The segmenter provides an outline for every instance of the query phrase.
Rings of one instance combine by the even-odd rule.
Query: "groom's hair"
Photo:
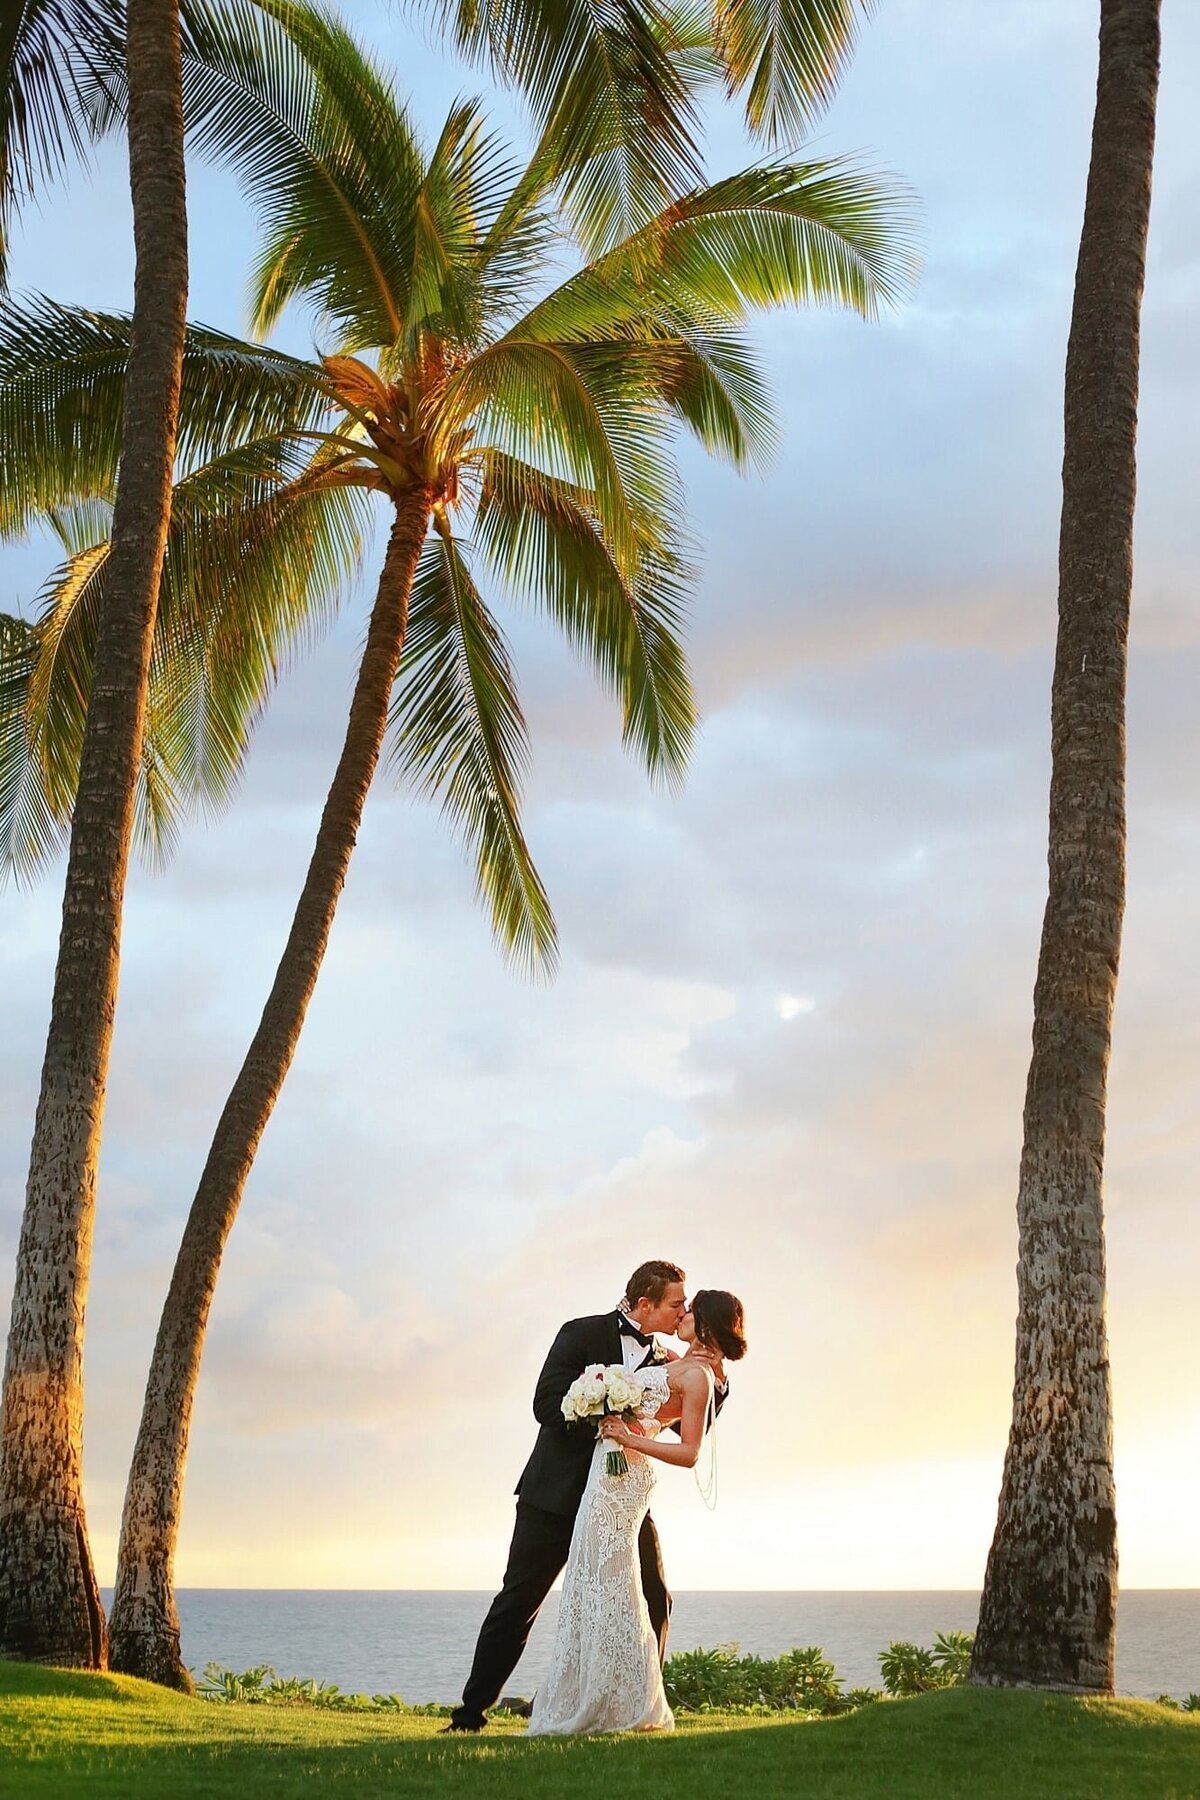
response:
[[[685,1283],[684,1271],[672,1262],[661,1260],[651,1260],[640,1265],[630,1277],[626,1287],[625,1298],[630,1307],[636,1306],[638,1300],[644,1297],[656,1303],[661,1301],[667,1287],[673,1283]]]

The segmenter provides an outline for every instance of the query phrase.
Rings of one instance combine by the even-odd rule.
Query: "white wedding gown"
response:
[[[674,1729],[674,1719],[664,1692],[658,1649],[641,1584],[638,1537],[655,1482],[655,1460],[627,1448],[628,1473],[616,1477],[605,1473],[607,1442],[600,1438],[594,1451],[564,1573],[556,1635],[548,1675],[535,1697],[528,1730],[530,1736]],[[656,1413],[669,1396],[666,1367],[642,1370],[645,1387],[640,1413],[646,1433],[657,1436]]]

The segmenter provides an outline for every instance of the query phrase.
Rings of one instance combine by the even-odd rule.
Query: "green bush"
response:
[[[763,1709],[774,1712],[794,1710],[815,1716],[851,1711],[884,1697],[877,1690],[865,1687],[844,1691],[833,1665],[819,1647],[796,1648],[774,1659],[738,1655],[736,1644],[673,1654],[664,1664],[664,1682],[669,1702],[675,1710],[691,1712]],[[931,1649],[896,1640],[879,1656],[884,1691],[888,1697],[900,1697],[959,1685],[967,1679],[973,1642],[971,1633],[938,1633]]]
[[[882,1700],[884,1696],[879,1690],[868,1688],[854,1688],[846,1691],[842,1697],[847,1711],[852,1711],[869,1704]]]
[[[397,1695],[344,1694],[336,1685],[322,1683],[310,1678],[281,1678],[270,1665],[262,1665],[239,1674],[211,1661],[197,1683],[197,1693],[204,1699],[225,1703],[237,1702],[273,1706],[314,1708],[335,1711],[397,1711],[420,1713],[450,1709],[410,1707]]]
[[[773,1659],[739,1654],[736,1644],[676,1653],[667,1658],[663,1672],[666,1695],[674,1711],[686,1713],[722,1712],[740,1714],[796,1712],[812,1717],[849,1712],[887,1698],[898,1698],[961,1685],[968,1676],[973,1637],[966,1632],[938,1633],[931,1648],[896,1640],[879,1657],[884,1692],[869,1688],[844,1689],[832,1663],[817,1646],[794,1648]],[[281,1678],[268,1664],[239,1673],[209,1662],[197,1685],[200,1696],[212,1701],[361,1712],[395,1711],[414,1716],[448,1717],[452,1708],[441,1704],[408,1705],[397,1695],[344,1694],[334,1685],[301,1678]],[[1181,1702],[1166,1694],[1157,1703],[1178,1711],[1200,1712],[1200,1694],[1191,1693]]]
[[[667,1658],[663,1672],[667,1698],[675,1710],[693,1712],[759,1709],[767,1711],[800,1711],[812,1715],[847,1711],[847,1701],[833,1665],[818,1646],[796,1648],[773,1659],[738,1655],[736,1645],[678,1653]]]
[[[886,1692],[893,1697],[903,1697],[958,1685],[964,1682],[968,1674],[974,1635],[962,1632],[937,1633],[933,1648],[927,1649],[905,1641],[894,1641],[880,1655],[881,1675]]]

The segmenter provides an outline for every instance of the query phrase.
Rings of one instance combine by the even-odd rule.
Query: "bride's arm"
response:
[[[607,1417],[602,1421],[601,1430],[605,1437],[627,1447],[636,1449],[639,1453],[676,1466],[693,1467],[697,1462],[703,1437],[711,1384],[707,1376],[698,1368],[688,1380],[682,1398],[682,1411],[678,1426],[681,1440],[677,1443],[667,1443],[635,1434],[625,1423],[614,1417]]]

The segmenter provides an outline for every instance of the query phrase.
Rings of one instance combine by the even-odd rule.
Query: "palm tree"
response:
[[[1067,360],[1057,648],[1053,682],[1048,900],[1041,939],[1019,1185],[1019,1307],[1012,1425],[972,1664],[974,1682],[1110,1693],[1113,1687],[1117,1572],[1102,1194],[1106,1088],[1125,890],[1124,703],[1131,584],[1140,311],[1149,213],[1159,55],[1159,0],[1102,0],[1097,99]]]
[[[106,1631],[87,1536],[81,1478],[83,1326],[97,1167],[118,972],[122,906],[143,730],[146,682],[169,508],[187,292],[187,257],[178,0],[129,0],[125,48],[128,71],[128,132],[136,257],[134,299],[109,562],[70,837],[62,927],[18,1255],[0,1420],[0,1654],[103,1667]],[[4,225],[22,181],[47,171],[80,134],[69,126],[79,77],[72,59],[55,56],[55,36],[86,8],[29,0],[6,9],[2,48],[6,80],[0,127],[0,220]]]
[[[502,944],[529,966],[553,960],[554,926],[518,817],[525,732],[504,639],[475,579],[477,566],[542,606],[622,697],[625,735],[655,775],[678,777],[685,765],[695,713],[678,631],[690,578],[681,508],[667,434],[677,420],[740,467],[766,446],[771,430],[763,382],[736,327],[749,308],[803,300],[850,305],[869,315],[908,272],[904,222],[880,186],[843,165],[775,165],[681,194],[665,213],[529,305],[556,235],[542,170],[511,170],[472,106],[458,106],[426,159],[389,84],[335,21],[284,0],[227,8],[209,32],[194,18],[191,122],[205,150],[235,162],[267,228],[255,275],[255,329],[267,331],[292,298],[309,300],[332,338],[327,356],[311,365],[197,334],[194,387],[185,386],[184,433],[201,428],[218,350],[249,390],[260,370],[296,400],[293,425],[255,419],[259,479],[379,497],[391,525],[343,745],[294,921],[259,1027],[220,1120],[184,1233],[156,1344],[126,1501],[112,1627],[114,1666],[184,1683],[171,1582],[193,1392],[219,1262],[256,1150],[295,1049],[389,720],[399,767],[436,792],[475,848],[479,882]],[[71,314],[31,363],[37,320],[12,325],[42,421],[33,433],[43,500],[60,509],[102,491],[110,468],[87,466],[91,448],[56,422],[117,405],[119,357],[100,383],[85,343],[118,333],[119,322]],[[26,789],[51,759],[31,676],[18,751]],[[178,608],[192,623],[161,654],[164,715],[187,713],[168,699],[176,650],[202,628],[202,605]],[[283,442],[316,446],[303,472],[274,462]],[[269,521],[229,533],[270,549]],[[316,426],[313,399],[337,415]],[[169,756],[154,777],[170,786]]]

